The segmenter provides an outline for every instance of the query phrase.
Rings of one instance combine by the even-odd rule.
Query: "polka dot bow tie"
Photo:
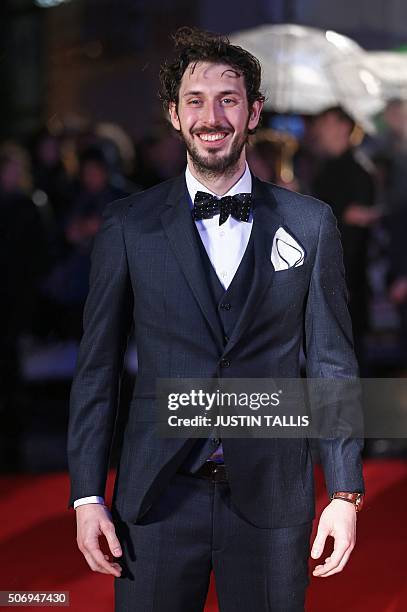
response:
[[[232,196],[226,196],[219,199],[209,193],[198,191],[195,196],[193,211],[193,216],[194,220],[200,220],[213,218],[213,216],[219,214],[219,225],[224,224],[230,215],[237,220],[248,222],[252,204],[252,195],[249,193],[243,193]]]

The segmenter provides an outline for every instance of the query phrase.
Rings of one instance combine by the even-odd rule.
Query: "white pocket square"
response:
[[[274,267],[275,271],[279,271],[288,269],[292,267],[299,267],[304,263],[305,253],[303,248],[298,243],[283,227],[279,227],[274,236],[271,254],[271,261]]]

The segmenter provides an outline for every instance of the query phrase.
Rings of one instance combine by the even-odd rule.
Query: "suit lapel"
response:
[[[196,231],[188,203],[189,197],[184,176],[181,176],[175,180],[172,188],[169,193],[164,210],[161,214],[161,221],[165,232],[179,264],[195,298],[212,330],[220,351],[222,350],[222,328],[210,292],[198,244]]]
[[[273,196],[269,193],[258,179],[253,176],[253,193],[254,197],[253,214],[253,219],[254,271],[252,284],[245,303],[225,349],[225,353],[234,347],[255,315],[258,306],[269,287],[274,273],[274,268],[270,260],[273,239],[277,230],[284,222],[281,216],[275,211],[276,203]]]

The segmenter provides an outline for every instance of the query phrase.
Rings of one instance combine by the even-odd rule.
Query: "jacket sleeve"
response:
[[[324,205],[321,219],[316,256],[311,278],[305,313],[305,330],[304,347],[306,359],[306,373],[308,378],[354,379],[358,377],[358,367],[353,348],[352,329],[347,303],[347,298],[341,241],[335,218],[329,206]],[[364,485],[362,471],[361,452],[363,448],[363,438],[324,438],[320,437],[317,441],[327,489],[329,495],[336,491],[364,492]],[[360,401],[356,401],[353,409],[361,411]]]
[[[132,326],[133,294],[129,276],[123,231],[124,202],[116,202],[107,207],[102,225],[93,245],[89,292],[84,311],[84,333],[80,344],[77,364],[71,391],[68,436],[68,460],[71,482],[69,506],[78,498],[94,495],[103,497],[109,463],[109,458],[118,404],[119,389],[125,351]]]

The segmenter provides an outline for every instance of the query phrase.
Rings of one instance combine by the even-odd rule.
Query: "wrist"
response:
[[[79,506],[83,505],[94,504],[104,504],[104,498],[100,496],[94,495],[90,495],[92,496],[88,496],[76,499],[73,504],[74,509],[76,510]]]
[[[86,504],[82,504],[75,509],[75,511],[77,515],[83,513],[83,514],[91,512],[98,513],[102,511],[104,512],[106,511],[110,512],[109,508],[105,504],[99,503],[88,503]]]

